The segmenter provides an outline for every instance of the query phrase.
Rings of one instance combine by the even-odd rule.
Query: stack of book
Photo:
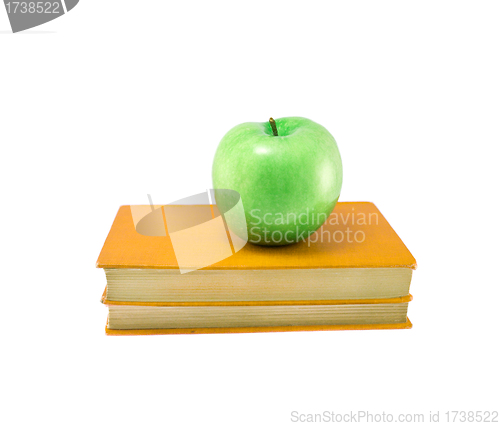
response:
[[[337,204],[334,211],[322,227],[306,241],[282,247],[266,247],[248,244],[230,256],[209,266],[186,273],[181,272],[168,230],[161,236],[140,235],[134,224],[131,206],[121,206],[97,262],[97,267],[104,269],[108,283],[101,300],[110,309],[105,333],[113,335],[250,332],[365,329],[397,329],[412,328],[407,315],[408,304],[412,299],[409,290],[413,270],[417,268],[415,259],[374,204],[366,202],[345,202]],[[193,247],[200,244],[209,248],[210,242],[193,241]],[[178,209],[189,209],[186,205]]]

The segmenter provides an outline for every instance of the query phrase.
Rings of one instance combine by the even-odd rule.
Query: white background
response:
[[[68,15],[30,31],[11,35],[6,14],[0,9],[1,260],[1,424],[292,425],[292,414],[367,410],[373,413],[424,413],[453,410],[499,410],[498,313],[499,288],[498,163],[500,140],[500,6],[498,2],[425,1],[265,2],[83,0]],[[415,297],[409,309],[413,330],[114,338],[104,336],[106,308],[98,302],[105,284],[104,272],[93,267],[120,204],[147,204],[148,192],[156,203],[166,203],[211,188],[211,162],[220,138],[233,126],[244,121],[264,121],[272,117],[305,116],[324,125],[336,137],[343,159],[345,179],[340,201],[374,201],[419,262],[410,290]]]

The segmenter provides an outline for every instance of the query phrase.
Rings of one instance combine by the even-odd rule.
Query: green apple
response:
[[[214,189],[228,189],[236,191],[240,194],[245,214],[248,241],[261,245],[285,245],[305,240],[321,226],[331,213],[338,199],[342,183],[342,164],[340,154],[334,137],[322,126],[306,118],[298,117],[288,117],[261,123],[251,122],[238,125],[230,130],[222,139],[215,154],[212,173]],[[244,238],[241,229],[233,229],[234,232]],[[216,199],[217,203],[224,204],[223,196]]]

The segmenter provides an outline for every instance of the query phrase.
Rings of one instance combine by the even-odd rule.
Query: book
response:
[[[412,272],[416,267],[415,259],[373,203],[339,203],[324,225],[306,241],[283,247],[264,247],[242,243],[233,235],[224,233],[233,244],[221,260],[183,275],[172,230],[166,220],[165,207],[153,208],[151,214],[162,229],[153,231],[149,222],[146,227],[132,215],[138,209],[147,210],[150,206],[121,206],[96,264],[106,272],[107,285],[101,301],[110,309],[105,332],[112,335],[277,331],[412,328],[407,315],[408,304],[412,298],[409,292]],[[220,217],[215,206],[199,205],[168,206],[170,218],[173,213],[193,230],[200,217],[207,223]],[[213,232],[199,237],[191,232],[183,243],[185,250],[194,252],[198,260],[200,252],[223,252]]]
[[[412,273],[417,266],[414,258],[401,240],[374,204],[367,202],[340,202],[322,227],[307,240],[289,246],[273,247],[263,247],[249,243],[233,254],[213,264],[181,275],[171,237],[167,229],[164,236],[147,236],[137,232],[130,206],[121,206],[97,261],[97,267],[104,269],[107,280],[106,302],[135,302],[180,304],[234,302],[267,302],[342,301],[388,299],[408,296]],[[168,207],[177,211],[181,216],[198,215],[204,209],[214,219],[213,206],[191,206],[180,205]],[[202,241],[192,241],[193,248],[210,250],[212,241],[206,239]]]
[[[131,302],[115,302],[107,300],[105,292],[101,301],[109,307],[108,323],[106,328],[107,334],[145,334],[141,331],[147,330],[146,334],[185,334],[243,332],[290,331],[322,330],[412,328],[407,316],[408,303],[412,300],[412,296],[389,299],[346,301],[321,301],[265,303],[261,302],[231,303],[196,303],[190,304]]]
[[[374,204],[365,202],[349,203],[338,203],[334,211],[322,227],[307,240],[289,246],[264,247],[243,243],[226,228],[222,234],[230,243],[231,251],[227,251],[227,244],[211,231],[198,237],[197,221],[203,217],[203,230],[206,224],[221,218],[215,205],[121,206],[96,263],[106,272],[107,285],[101,300],[110,309],[105,332],[109,335],[179,334],[333,330],[404,329],[413,327],[407,316],[408,304],[412,299],[408,289],[417,262]],[[181,273],[186,264],[180,265],[191,251],[198,262],[201,253],[218,254],[219,260],[198,268],[187,265],[191,272]],[[186,227],[192,230],[184,236],[181,254],[175,232]],[[134,216],[133,212],[149,210],[154,220],[147,222]],[[182,226],[171,227],[167,217],[181,217]]]

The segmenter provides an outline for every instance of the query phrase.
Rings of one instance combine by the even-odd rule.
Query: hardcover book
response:
[[[248,243],[219,262],[185,274],[181,273],[168,225],[164,219],[165,233],[161,236],[143,235],[137,231],[132,212],[133,206],[121,206],[97,262],[97,267],[105,269],[107,286],[102,302],[109,306],[108,334],[134,334],[133,330],[151,330],[155,330],[159,333],[202,332],[266,331],[307,329],[409,328],[411,324],[406,316],[412,272],[416,267],[416,261],[396,233],[372,202],[341,202],[320,229],[308,239],[293,245],[277,247],[263,247]],[[199,215],[202,208],[215,219],[213,206],[191,206],[179,205],[167,207],[182,216]],[[210,251],[213,241],[205,238],[191,241],[198,251]]]

